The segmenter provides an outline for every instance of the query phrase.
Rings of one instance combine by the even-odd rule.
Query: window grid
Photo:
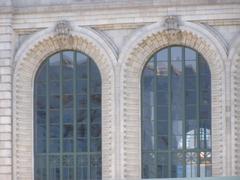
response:
[[[171,58],[171,50],[174,48],[180,46],[172,46],[164,49],[155,54],[149,61],[145,67],[144,70],[152,63],[154,64],[153,70],[154,74],[153,76],[154,112],[154,126],[153,131],[154,145],[153,149],[146,150],[144,146],[145,142],[144,126],[145,112],[148,105],[145,105],[144,93],[146,92],[144,83],[147,82],[146,77],[143,70],[142,81],[142,96],[141,100],[142,104],[142,177],[145,178],[164,178],[174,177],[172,163],[175,159],[173,158],[173,154],[175,153],[181,154],[182,160],[182,169],[180,174],[176,174],[177,177],[189,177],[189,173],[187,175],[187,170],[189,171],[189,167],[191,172],[190,177],[198,176],[211,176],[211,172],[209,173],[201,174],[200,154],[204,153],[205,158],[207,153],[211,153],[211,148],[206,146],[206,131],[204,128],[204,148],[200,147],[200,128],[202,131],[200,124],[201,120],[199,114],[201,113],[200,108],[200,87],[200,79],[202,72],[200,71],[209,71],[208,66],[204,66],[208,70],[200,69],[199,65],[203,62],[207,64],[200,54],[194,51],[196,55],[195,59],[196,63],[196,78],[195,82],[196,88],[196,105],[194,101],[189,103],[197,109],[195,114],[197,123],[197,127],[193,129],[194,139],[197,134],[197,146],[193,148],[187,148],[187,141],[186,121],[187,123],[186,114],[186,108],[187,104],[186,100],[187,92],[186,82],[187,75],[186,70],[186,66],[185,62],[190,60],[185,58],[186,50],[191,48],[181,47],[181,51],[182,77],[183,89],[180,97],[183,104],[182,109],[183,113],[181,121],[182,121],[182,148],[178,149],[173,149],[172,134],[172,127],[173,123],[172,114],[172,106],[173,108],[172,99],[173,99],[171,92],[175,90],[172,86],[172,77],[173,79],[172,70],[173,66],[171,64],[178,60]],[[157,78],[158,68],[157,70],[158,53],[167,49],[168,78],[168,98],[167,102],[168,110],[168,148],[164,150],[157,148],[158,144],[158,127],[157,123],[159,122],[158,115],[158,95]],[[159,163],[158,158],[158,154],[167,152],[168,156],[167,168],[168,166],[167,174],[159,174],[157,163]],[[146,154],[151,154],[153,158],[150,162],[154,162],[154,167],[148,167],[150,174],[145,174],[145,166],[147,162],[145,158]],[[186,161],[189,156],[191,158],[197,155],[196,164],[197,168],[197,172],[193,171],[192,166],[188,167],[189,166]],[[209,98],[208,96],[208,101],[211,100],[211,94]],[[211,155],[210,157],[210,167],[211,165]],[[208,89],[208,93],[210,93],[210,89]],[[208,77],[210,79],[210,72]],[[195,162],[192,160],[191,164]],[[209,121],[211,119],[206,119]],[[206,170],[204,168],[204,173]]]
[[[56,54],[59,55],[60,61],[57,67],[59,71],[56,76],[50,76],[55,73],[50,71],[50,60],[54,55],[50,57],[41,65],[36,76],[34,96],[35,101],[35,124],[34,122],[35,130],[35,179],[40,180],[61,179],[59,180],[67,179],[71,180],[90,179],[101,179],[101,172],[98,170],[101,169],[101,145],[93,144],[93,140],[101,138],[101,129],[99,134],[92,136],[91,133],[91,129],[92,125],[97,125],[101,127],[101,117],[93,117],[90,111],[101,111],[101,101],[99,105],[99,98],[95,103],[94,107],[90,104],[97,100],[91,97],[100,97],[100,90],[94,91],[90,89],[100,84],[101,86],[101,80],[99,72],[94,62],[88,57],[76,51],[64,51]],[[87,137],[83,137],[87,142],[87,151],[77,149],[77,142],[79,138],[77,134],[79,130],[77,128],[79,124],[84,123],[87,125]],[[79,105],[82,101],[76,98],[83,92],[77,92],[77,82],[83,79],[87,81],[86,93],[87,97],[87,107],[77,107],[77,102]],[[82,55],[87,58],[86,62],[87,66],[87,72],[86,77],[79,77],[78,70],[77,70],[81,65],[77,66],[77,55]],[[57,124],[52,124],[50,117],[50,111],[55,108],[56,105],[60,109],[59,119],[55,117],[54,121],[58,121],[59,128],[59,132],[57,131],[51,132],[50,127]],[[51,95],[50,85],[54,84],[54,82],[59,82],[59,101],[53,105],[50,101]],[[67,69],[63,70],[64,53],[69,53],[71,57],[70,58],[72,65],[70,73],[67,73]],[[80,112],[79,108],[82,109],[87,110],[87,120],[84,119],[84,122],[78,122],[77,117],[77,112]],[[50,140],[60,140],[59,150],[50,151]],[[66,95],[72,96],[73,103],[68,107],[63,107]],[[70,137],[64,137],[64,125],[71,127],[72,125],[72,131]],[[67,120],[63,113],[67,108],[72,110],[72,114],[70,116],[70,122],[64,122],[69,120]],[[39,94],[42,95],[42,91],[37,88],[43,85],[41,84],[45,84],[44,96],[41,99],[41,103],[39,103]],[[37,123],[40,122],[38,113],[39,109],[47,115],[42,117],[41,121],[45,121],[44,125]],[[66,86],[66,80],[71,79],[73,88]],[[85,176],[83,171],[79,168],[87,166],[87,175]],[[39,143],[39,136],[43,138],[43,143]],[[72,146],[68,144],[65,143],[68,141],[72,141]],[[38,135],[40,133],[46,133],[43,137]],[[64,73],[66,73],[68,77],[64,79]],[[57,76],[57,80],[49,79]],[[81,158],[87,157],[87,162]],[[44,127],[38,131],[38,130],[40,126]],[[95,162],[90,160],[95,158]],[[80,84],[81,89],[83,85],[84,84]],[[91,75],[92,77],[93,82],[91,82]],[[94,122],[90,122],[92,118]],[[39,149],[43,146],[43,150]],[[54,157],[56,158],[54,165]],[[41,70],[45,68],[46,71]],[[90,148],[92,144],[93,149]],[[80,162],[81,165],[77,166]],[[46,104],[44,106],[44,100]],[[56,96],[55,91],[54,94]]]

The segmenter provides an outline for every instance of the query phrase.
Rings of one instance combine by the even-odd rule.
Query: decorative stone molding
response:
[[[58,21],[55,27],[55,31],[58,37],[59,36],[70,36],[70,32],[72,29],[71,25],[69,24],[71,23],[65,20],[61,20],[63,21]]]
[[[230,45],[231,47],[229,53],[229,59],[232,63],[231,64],[231,102],[232,106],[231,110],[232,124],[231,129],[233,142],[232,149],[232,175],[235,175],[240,176],[240,37],[238,33],[238,36],[234,38]]]
[[[123,148],[122,151],[123,156],[122,159],[122,168],[123,179],[141,179],[141,100],[141,74],[145,64],[154,53],[161,49],[170,45],[181,45],[193,48],[204,56],[208,63],[211,71],[212,95],[212,149],[213,171],[213,176],[221,176],[224,172],[224,131],[225,109],[225,93],[224,89],[225,75],[222,57],[220,53],[224,52],[223,47],[220,52],[219,50],[213,42],[217,40],[212,36],[207,37],[194,28],[185,23],[182,27],[179,27],[179,32],[182,38],[178,38],[178,33],[174,33],[174,38],[169,38],[169,33],[161,26],[161,22],[144,28],[136,32],[136,36],[129,40],[129,43],[120,56],[120,62],[122,63],[121,72],[121,87],[122,85],[121,94],[122,98],[121,107],[122,111],[121,112],[122,121],[121,132],[123,132],[122,139],[122,144]],[[176,27],[176,23],[172,22],[170,27]]]
[[[91,31],[83,28],[76,28],[69,33],[69,26],[64,23],[59,23],[57,28],[50,28],[35,35],[20,48],[15,58],[16,65],[14,73],[14,96],[13,94],[14,110],[13,143],[14,147],[13,151],[14,157],[14,178],[17,180],[32,180],[34,175],[33,126],[33,99],[34,77],[41,63],[49,56],[54,53],[62,50],[69,49],[83,52],[92,58],[99,68],[102,80],[102,169],[103,179],[114,179],[114,155],[113,150],[114,144],[114,137],[113,128],[115,111],[114,98],[114,81],[113,64],[116,63],[116,58],[110,47],[97,35]],[[64,37],[64,44],[59,43],[59,38],[63,35]]]

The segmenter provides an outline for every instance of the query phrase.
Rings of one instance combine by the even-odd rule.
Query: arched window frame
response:
[[[102,175],[102,171],[101,132],[101,112],[99,122],[92,121],[92,111],[97,109],[101,111],[101,101],[96,104],[94,101],[95,96],[101,97],[101,74],[95,62],[87,55],[79,51],[67,50],[63,50],[53,54],[44,60],[40,66],[36,74],[34,84],[34,145],[35,171],[34,176],[38,179],[49,179],[58,178],[62,179],[66,178],[63,171],[66,167],[68,170],[68,177],[74,179],[80,178],[87,179],[93,178],[94,172],[98,167],[94,178],[101,179]],[[39,127],[36,110],[38,101],[38,85],[41,83],[45,84],[46,107],[44,107],[46,112],[45,132],[46,140],[46,151],[38,153],[38,134],[37,130]],[[50,141],[56,139],[56,138],[51,137],[51,127],[52,125],[56,126],[57,122],[51,123],[50,109],[52,109],[52,105],[50,99],[51,96],[59,96],[59,107],[57,108],[59,112],[59,123],[57,123],[59,127],[59,131],[57,136],[59,136],[59,148],[57,149],[49,144]],[[43,162],[46,166],[45,172],[42,173],[43,177],[37,175],[37,156],[41,155],[45,155],[46,162]],[[77,127],[85,125],[87,133],[83,138],[87,140],[86,149],[82,149],[79,145],[79,139],[78,134],[82,134]],[[99,147],[99,142],[93,146],[92,142],[96,139],[91,128],[95,125],[100,123],[100,145]],[[70,139],[63,135],[65,125],[68,126],[72,126],[72,131]],[[72,96],[72,106],[64,107],[64,103],[63,101],[65,96]],[[83,112],[83,110],[86,111],[86,122],[79,122],[78,119],[80,116],[79,111]],[[58,156],[58,160],[54,167],[50,167],[51,165],[50,156]],[[67,120],[70,122],[67,122],[64,114],[65,110],[68,110],[73,109],[69,115],[73,118]],[[53,168],[60,173],[52,178],[50,168]],[[58,90],[58,93],[52,91],[51,85],[58,82],[58,87],[53,90]],[[85,156],[87,164],[81,164],[83,156]],[[82,90],[82,84],[85,80],[86,84],[86,89]],[[100,83],[100,89],[96,87],[93,90],[92,86]],[[86,103],[82,104],[85,100],[80,98],[86,95]],[[53,73],[54,66],[58,68],[57,72]],[[40,75],[43,75],[45,79],[38,80]],[[68,142],[67,141],[71,142],[68,147],[64,145]],[[98,157],[96,163],[94,160],[94,156]],[[80,167],[78,165],[85,169],[80,172]],[[45,72],[41,72],[43,68],[45,68]],[[72,163],[71,165],[65,163]],[[83,70],[85,74],[82,73]],[[70,147],[70,149],[65,149]]]
[[[167,86],[168,92],[168,120],[171,119],[170,125],[168,125],[168,130],[167,135],[170,145],[171,143],[172,137],[171,133],[172,129],[171,125],[172,125],[171,113],[172,104],[170,104],[172,100],[172,73],[172,65],[171,50],[176,47],[180,47],[182,52],[181,51],[182,61],[180,58],[183,78],[183,97],[186,95],[186,87],[185,61],[189,61],[185,57],[186,51],[184,50],[188,49],[196,53],[196,71],[197,75],[196,80],[197,102],[196,101],[197,111],[197,118],[198,124],[197,131],[201,131],[199,114],[200,112],[199,108],[200,106],[200,87],[200,78],[202,75],[200,71],[201,62],[206,64],[206,70],[209,75],[209,79],[210,87],[208,90],[210,94],[210,97],[208,97],[210,104],[208,104],[210,108],[210,121],[211,121],[211,74],[209,66],[207,62],[201,54],[195,50],[191,48],[185,46],[179,45],[172,45],[163,48],[154,53],[145,64],[141,76],[141,138],[141,153],[142,165],[145,160],[143,157],[143,136],[144,138],[143,131],[143,113],[144,109],[143,106],[144,102],[143,91],[143,83],[144,71],[147,65],[152,61],[153,61],[154,72],[158,65],[156,61],[156,56],[160,53],[167,49],[168,56],[166,61],[168,69],[167,71],[168,75],[168,88]],[[184,108],[183,109],[183,123],[182,128],[183,144],[182,142],[183,148],[184,156],[183,161],[187,160],[186,159],[187,153],[191,151],[191,148],[186,148],[186,130],[185,132],[186,126],[186,109],[185,98],[183,98]],[[172,177],[171,167],[173,162],[171,160],[173,151],[171,148],[173,147],[168,147],[167,153],[170,154],[168,160],[168,170],[166,178],[168,177]],[[200,151],[209,152],[211,155],[211,149],[206,149],[200,148],[200,141],[201,137],[200,132],[198,132],[197,139],[197,144],[198,142],[197,148],[193,148],[193,150],[200,153]],[[200,157],[199,159],[200,154],[198,154],[197,163],[198,166],[196,175],[189,175],[192,176],[211,176],[211,174],[205,174],[203,175],[200,171]],[[156,105],[157,98],[155,93],[160,90],[156,86],[158,80],[154,79],[154,98],[152,98],[154,102],[154,106]],[[183,163],[183,173],[181,177],[189,177],[186,171],[186,163]],[[154,108],[154,121],[156,121],[157,112],[157,108],[155,107]],[[158,126],[154,125],[154,136],[156,136],[157,131],[157,127]],[[160,178],[156,174],[147,178]],[[142,178],[144,178],[144,169],[142,166]],[[207,153],[205,153],[203,157],[207,157]],[[156,75],[153,77],[156,78]],[[155,139],[155,143],[157,143]],[[211,139],[210,142],[211,144]],[[157,158],[159,157],[154,157]]]

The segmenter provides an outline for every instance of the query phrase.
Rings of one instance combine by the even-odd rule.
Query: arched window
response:
[[[35,80],[34,99],[34,142],[35,180],[96,180],[101,179],[101,102],[101,79],[99,71],[95,63],[87,56],[82,53],[74,51],[62,51],[51,56],[44,61],[37,72]]]
[[[172,46],[161,50],[153,55],[144,68],[142,75],[142,83],[141,81],[142,92],[142,178],[160,178],[183,177],[199,177],[211,176],[212,171],[211,160],[211,77],[209,68],[207,62],[199,53],[192,49],[180,46]]]

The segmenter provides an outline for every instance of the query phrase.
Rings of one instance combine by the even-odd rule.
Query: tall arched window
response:
[[[99,71],[95,63],[87,56],[82,53],[74,51],[62,51],[51,56],[44,61],[37,72],[35,80],[34,99],[34,134],[35,154],[34,159],[35,163],[35,180],[96,180],[101,179],[101,79]]]
[[[208,65],[204,58],[197,52],[189,48],[181,46],[172,46],[161,50],[153,55],[150,60],[146,64],[142,74],[142,80],[141,84],[142,90],[142,178],[159,178],[182,177],[199,177],[211,176],[212,171],[211,150],[211,77]]]

